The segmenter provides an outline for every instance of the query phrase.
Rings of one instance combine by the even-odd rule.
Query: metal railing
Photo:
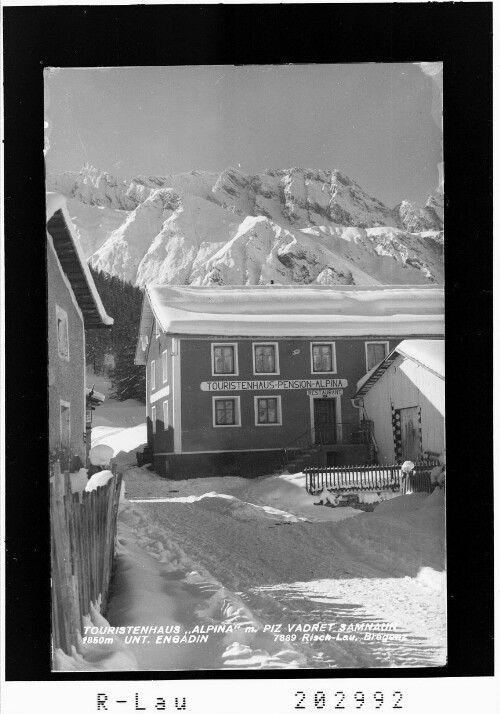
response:
[[[300,449],[311,448],[314,446],[336,444],[369,444],[371,436],[371,422],[363,421],[365,422],[345,422],[324,426],[318,426],[308,429],[296,437],[285,446],[284,449]]]
[[[378,491],[385,490],[400,491],[404,494],[419,492],[431,492],[431,486],[430,471],[436,466],[440,465],[437,460],[417,463],[413,472],[401,480],[401,465],[397,464],[387,465],[378,465],[306,467],[304,471],[306,475],[306,491],[312,495],[317,495],[325,488],[332,492],[341,492]]]
[[[308,429],[296,437],[283,448],[283,466],[293,460],[302,452],[318,447],[341,444],[348,445],[371,445],[371,436],[372,422],[366,421],[361,422],[344,422],[332,425],[324,426],[318,426]]]

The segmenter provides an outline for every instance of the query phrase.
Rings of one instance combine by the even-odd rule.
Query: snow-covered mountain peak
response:
[[[424,207],[408,200],[404,200],[393,210],[403,227],[412,232],[419,232],[431,230],[442,230],[443,226],[443,222],[444,206],[442,200],[435,196],[430,196]]]
[[[393,210],[370,195],[339,169],[289,168],[267,169],[259,175],[247,174],[232,166],[218,173],[195,169],[181,174],[140,175],[124,181],[87,163],[80,171],[47,175],[48,189],[64,194],[87,255],[94,266],[140,285],[151,281],[175,284],[246,284],[281,283],[358,284],[443,282],[442,199],[432,196],[424,207],[405,199]]]

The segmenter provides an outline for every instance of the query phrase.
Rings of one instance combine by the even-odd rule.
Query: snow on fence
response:
[[[90,492],[72,493],[69,471],[61,473],[59,464],[55,464],[50,499],[51,533],[52,593],[52,626],[53,646],[71,654],[71,646],[77,643],[77,631],[83,634],[83,616],[90,614],[90,604],[100,602],[101,611],[105,611],[114,557],[117,516],[122,477],[113,470],[114,476],[106,484]]]
[[[396,464],[390,465],[349,466],[333,467],[327,466],[321,467],[308,467],[304,469],[306,476],[306,491],[312,495],[320,493],[325,487],[331,492],[350,492],[354,493],[364,491],[400,490],[404,494],[418,492],[430,492],[431,488],[430,470],[439,464],[438,460],[416,463],[414,472],[401,481],[401,465]]]

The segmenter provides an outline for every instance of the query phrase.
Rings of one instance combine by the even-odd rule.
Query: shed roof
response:
[[[113,325],[113,318],[107,315],[89,269],[79,240],[67,210],[65,198],[57,193],[48,193],[46,203],[47,230],[52,239],[61,266],[69,281],[77,302],[81,310],[86,328],[92,328],[107,327]]]
[[[155,318],[161,330],[173,335],[236,337],[325,337],[331,338],[355,336],[441,336],[444,332],[444,288],[435,285],[421,286],[275,286],[236,286],[214,287],[164,286],[151,284],[146,287],[135,363],[144,364],[148,340]]]
[[[97,391],[93,388],[86,388],[85,392],[87,400],[89,400],[93,403],[101,403],[105,401],[105,395]]]
[[[364,396],[375,383],[376,383],[398,356],[402,356],[413,361],[444,380],[445,376],[445,351],[444,340],[436,339],[408,339],[401,342],[389,355],[362,378],[357,384],[357,390],[353,398]]]

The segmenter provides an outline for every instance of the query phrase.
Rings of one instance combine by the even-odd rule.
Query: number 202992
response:
[[[400,691],[385,693],[381,691],[369,692],[357,691],[353,693],[346,693],[342,691],[338,691],[328,695],[323,691],[307,694],[302,691],[296,691],[295,696],[296,700],[294,709],[299,710],[314,709],[319,710],[327,708],[329,710],[351,710],[365,708],[366,711],[385,708],[385,710],[392,709],[399,710],[403,709],[403,693]]]

